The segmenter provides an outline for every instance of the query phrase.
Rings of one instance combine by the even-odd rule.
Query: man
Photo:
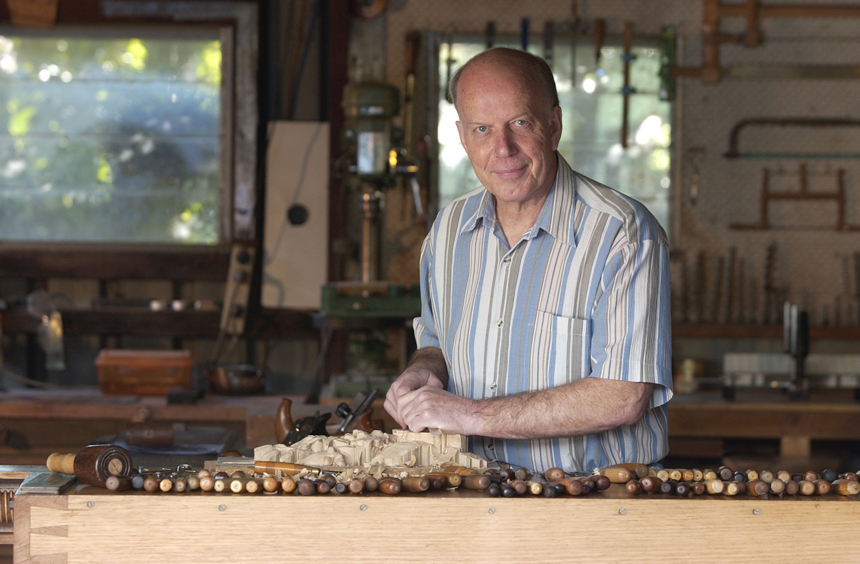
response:
[[[667,454],[667,402],[671,397],[671,357],[667,237],[651,214],[639,203],[574,172],[556,151],[561,134],[561,110],[551,70],[543,60],[516,49],[494,48],[475,57],[455,73],[449,88],[460,119],[457,123],[461,142],[483,187],[452,202],[441,211],[425,241],[421,261],[422,315],[413,322],[419,349],[386,395],[385,407],[399,424],[414,431],[429,430],[470,435],[470,449],[481,456],[540,471],[553,467],[579,472],[622,462],[656,463]]]

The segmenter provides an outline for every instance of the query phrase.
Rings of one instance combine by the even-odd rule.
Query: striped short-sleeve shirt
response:
[[[476,436],[470,438],[470,449],[481,456],[540,471],[553,467],[579,472],[622,462],[654,463],[667,455],[667,403],[671,397],[671,341],[669,260],[666,234],[650,212],[640,203],[573,171],[559,154],[557,178],[534,226],[510,247],[496,221],[494,197],[482,188],[456,199],[440,212],[423,245],[421,261],[422,315],[413,321],[418,347],[434,346],[442,349],[449,372],[448,391],[477,400],[540,390],[592,377],[658,384],[640,422],[591,435],[533,440],[507,440]]]

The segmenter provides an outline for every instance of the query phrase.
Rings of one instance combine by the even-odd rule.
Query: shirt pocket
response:
[[[590,375],[590,346],[591,340],[589,320],[556,315],[548,312],[534,311],[532,348],[530,363],[535,369],[530,383],[533,389],[541,389],[575,381]]]

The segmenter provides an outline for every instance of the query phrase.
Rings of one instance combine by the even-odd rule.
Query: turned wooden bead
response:
[[[391,495],[395,495],[400,493],[402,489],[402,484],[400,480],[396,478],[386,478],[379,481],[378,486],[378,490],[383,493]]]
[[[297,486],[296,482],[293,478],[289,477],[285,477],[281,482],[281,489],[286,493],[290,493],[296,490]]]
[[[275,492],[279,489],[279,484],[277,480],[272,476],[267,476],[263,481],[263,489],[267,492]]]
[[[313,495],[317,493],[317,487],[315,483],[311,480],[306,478],[302,478],[297,482],[296,487],[299,493],[299,494],[307,496],[309,495]]]
[[[629,480],[625,485],[626,491],[630,494],[634,495],[638,495],[641,491],[641,486],[637,480]]]

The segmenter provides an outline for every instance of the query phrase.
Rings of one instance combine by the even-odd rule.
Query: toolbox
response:
[[[185,389],[191,389],[193,360],[189,350],[123,350],[105,349],[100,351],[95,361],[98,371],[100,390],[105,394],[138,395],[165,395],[173,388],[177,387]]]

